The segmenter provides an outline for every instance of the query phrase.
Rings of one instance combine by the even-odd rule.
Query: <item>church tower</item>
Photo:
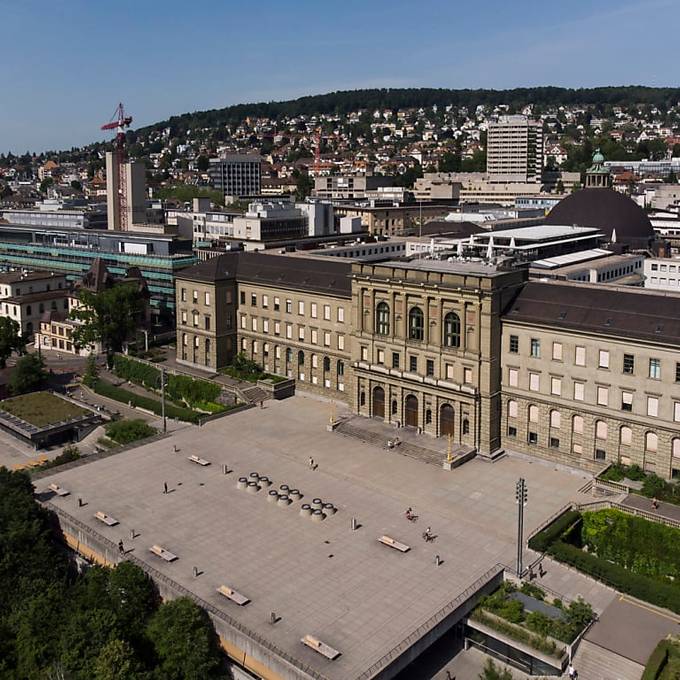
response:
[[[592,158],[592,166],[586,172],[585,188],[612,188],[612,177],[609,169],[604,164],[605,159],[598,148]]]

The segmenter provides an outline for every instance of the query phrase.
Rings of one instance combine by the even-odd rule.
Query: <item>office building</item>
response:
[[[377,192],[379,188],[394,187],[394,177],[355,175],[335,175],[328,177],[316,177],[313,195],[318,198],[334,200],[354,200],[367,198],[367,192]]]
[[[515,184],[521,183],[540,184],[543,164],[543,142],[542,123],[520,115],[502,116],[497,121],[489,123],[487,135],[487,171],[490,182],[494,183]]]
[[[222,192],[224,196],[234,199],[257,196],[261,193],[261,158],[255,155],[243,154],[228,154],[220,158],[210,159],[208,174],[213,187]]]
[[[146,190],[145,167],[143,163],[132,161],[125,162],[122,167],[122,178],[113,152],[106,152],[107,203],[108,230],[120,230],[124,223],[128,228],[135,224],[144,224],[146,220]],[[126,203],[123,207],[126,211],[126,215],[123,219],[120,214],[121,204],[119,200],[122,191],[126,198]],[[121,181],[125,183],[125,188],[121,187]]]

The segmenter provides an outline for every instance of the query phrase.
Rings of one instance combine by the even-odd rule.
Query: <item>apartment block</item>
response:
[[[487,135],[487,172],[491,183],[531,183],[540,184],[543,164],[543,144],[542,123],[521,115],[500,116],[498,121],[489,123]]]

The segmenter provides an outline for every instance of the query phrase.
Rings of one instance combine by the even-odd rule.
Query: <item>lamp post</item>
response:
[[[163,433],[165,434],[167,431],[167,426],[165,410],[165,370],[163,366],[160,369],[161,393],[161,414],[163,426]]]
[[[517,575],[520,579],[523,569],[522,559],[523,549],[523,533],[524,507],[527,503],[527,486],[524,478],[520,478],[516,484],[516,501],[518,508],[518,526],[517,549]]]

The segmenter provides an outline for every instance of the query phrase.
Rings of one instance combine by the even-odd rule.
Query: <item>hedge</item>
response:
[[[625,568],[559,540],[548,546],[547,553],[562,563],[570,565],[619,591],[661,607],[666,608],[680,614],[680,588],[676,585],[643,575],[632,573]]]
[[[552,543],[562,536],[562,534],[581,518],[580,512],[571,510],[566,512],[541,531],[530,538],[528,542],[528,547],[540,553],[544,553]]]
[[[106,426],[106,434],[108,438],[122,445],[124,445],[159,434],[157,430],[141,419],[124,420],[113,421]]]
[[[666,665],[673,645],[669,640],[661,640],[657,645],[647,661],[641,680],[657,680],[660,676]]]
[[[96,393],[122,403],[126,404],[130,403],[136,407],[147,409],[160,416],[161,414],[161,405],[160,401],[147,397],[139,395],[119,387],[117,387],[102,379],[99,379],[94,387]],[[174,418],[188,422],[197,423],[201,415],[189,409],[166,403],[165,413],[167,417]]]

